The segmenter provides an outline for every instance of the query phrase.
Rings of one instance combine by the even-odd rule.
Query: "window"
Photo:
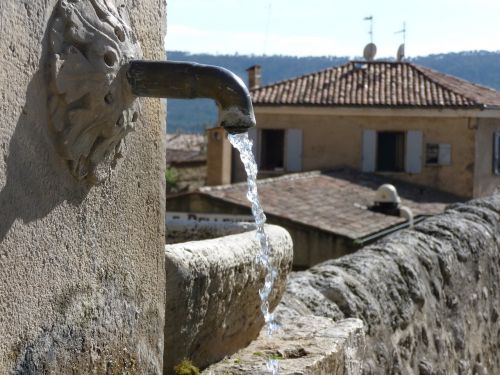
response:
[[[438,160],[439,155],[439,144],[427,144],[426,147],[426,164],[430,164],[431,165],[436,164],[437,166],[439,159]]]
[[[376,170],[382,172],[402,172],[405,168],[405,132],[387,132],[378,132],[377,141]]]
[[[261,133],[260,158],[260,169],[271,171],[274,170],[284,170],[285,135],[285,131],[281,129],[262,129]]]
[[[361,170],[364,172],[403,172],[415,174],[422,172],[423,156],[423,134],[421,130],[408,130],[407,132],[389,131],[378,132],[372,129],[364,129],[363,133],[361,157]]]
[[[494,132],[493,147],[493,173],[496,174],[500,174],[500,132],[496,131],[498,132]]]
[[[362,144],[361,167],[362,171],[367,172],[373,172],[377,171],[386,172],[405,172],[413,174],[421,173],[421,167],[423,163],[423,133],[419,130],[408,130],[407,132],[393,131],[388,131],[378,132],[372,129],[364,129],[362,135]]]
[[[425,157],[426,165],[451,165],[451,144],[440,144],[430,143],[426,145],[426,152]]]
[[[270,172],[276,171],[281,172],[298,172],[302,171],[302,130],[297,128],[277,129],[261,129],[251,128],[248,134],[253,143],[253,152],[260,170]]]

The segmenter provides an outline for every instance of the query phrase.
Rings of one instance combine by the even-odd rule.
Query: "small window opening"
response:
[[[435,165],[439,164],[439,144],[427,144],[426,147],[426,164]]]
[[[263,170],[282,170],[284,167],[284,155],[285,135],[285,131],[281,129],[263,129],[261,133],[261,151],[260,168]]]
[[[445,166],[451,164],[451,144],[438,144],[430,143],[426,145],[426,152],[425,157],[426,165],[438,165]]]
[[[379,132],[377,136],[377,171],[384,172],[400,172],[404,171],[405,159],[405,132]]]

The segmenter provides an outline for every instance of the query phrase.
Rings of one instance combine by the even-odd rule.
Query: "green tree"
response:
[[[167,193],[173,193],[177,191],[178,189],[178,184],[179,174],[176,168],[172,167],[167,167],[166,171],[165,172],[165,177],[166,187]]]

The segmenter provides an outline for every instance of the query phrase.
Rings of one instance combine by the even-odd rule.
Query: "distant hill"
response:
[[[345,63],[350,60],[346,57],[328,57],[259,56],[249,55],[225,55],[193,54],[177,51],[171,51],[167,53],[169,60],[188,61],[221,66],[233,71],[245,81],[247,76],[246,69],[252,65],[258,64],[262,65],[262,83],[266,84],[295,77]],[[500,52],[473,51],[465,52],[441,54],[410,58],[410,62],[424,66],[480,84],[500,90]],[[170,99],[168,103],[168,132],[172,133],[177,131],[193,133],[203,132],[205,128],[214,126],[217,118],[217,111],[214,102],[210,100],[193,100],[187,101]]]

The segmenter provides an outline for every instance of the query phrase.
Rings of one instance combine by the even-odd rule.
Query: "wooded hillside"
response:
[[[234,72],[246,81],[246,68],[259,63],[262,67],[262,82],[266,84],[295,77],[347,62],[348,57],[336,57],[330,56],[314,57],[272,56],[191,54],[178,51],[167,52],[168,60],[189,61],[222,66]],[[407,61],[424,66],[480,84],[500,90],[500,52],[473,51],[469,52],[450,53],[411,58]],[[217,117],[216,105],[210,100],[168,100],[168,132],[203,132],[206,127],[211,127],[215,124]]]

